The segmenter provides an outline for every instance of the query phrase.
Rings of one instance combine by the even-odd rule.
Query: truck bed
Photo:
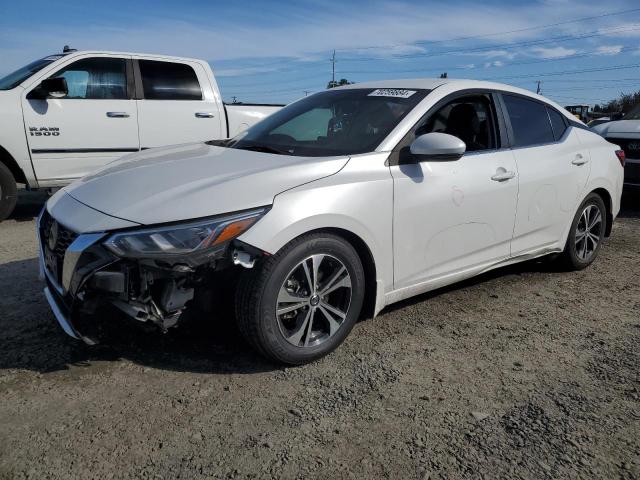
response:
[[[227,137],[231,138],[255,123],[260,120],[280,109],[285,105],[278,104],[266,104],[238,103],[228,104],[224,104],[227,122]]]

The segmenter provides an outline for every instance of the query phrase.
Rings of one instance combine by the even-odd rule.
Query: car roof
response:
[[[338,88],[346,89],[351,88],[384,88],[407,89],[427,89],[432,90],[443,85],[449,85],[454,86],[459,89],[486,89],[497,90],[521,94],[549,102],[549,100],[528,90],[505,84],[479,80],[457,79],[424,78],[420,79],[400,79],[394,80],[372,81],[352,84],[344,86]]]
[[[562,106],[543,96],[522,88],[500,83],[478,80],[442,78],[419,78],[417,79],[400,79],[365,82],[336,87],[340,89],[365,88],[417,89],[423,89],[432,90],[444,85],[452,86],[459,90],[474,89],[486,89],[514,93],[529,97],[535,100],[543,101],[557,109],[572,120],[576,118]]]

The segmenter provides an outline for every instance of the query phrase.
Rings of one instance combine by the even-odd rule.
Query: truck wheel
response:
[[[565,248],[562,255],[562,259],[565,265],[572,270],[580,270],[585,268],[593,262],[597,256],[605,235],[607,218],[605,206],[601,196],[591,192],[579,207],[572,222]]]
[[[17,187],[15,179],[11,171],[2,163],[0,163],[0,221],[7,219],[14,209],[17,201]]]
[[[363,266],[355,249],[341,237],[324,233],[304,235],[291,242],[274,255],[252,269],[242,273],[236,295],[236,314],[240,332],[250,344],[266,357],[280,363],[298,365],[310,362],[328,354],[340,345],[356,323],[363,304],[365,283]]]

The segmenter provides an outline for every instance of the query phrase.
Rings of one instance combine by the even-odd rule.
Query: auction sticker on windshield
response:
[[[377,89],[372,92],[367,95],[369,96],[386,97],[403,98],[408,98],[417,92],[415,90],[397,89],[384,89]]]

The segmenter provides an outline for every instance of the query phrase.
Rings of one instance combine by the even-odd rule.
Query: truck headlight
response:
[[[224,246],[228,242],[240,235],[249,228],[267,212],[266,207],[236,214],[218,217],[206,220],[190,222],[169,226],[129,231],[114,234],[104,242],[104,246],[118,256],[135,258],[180,255],[195,253]]]

